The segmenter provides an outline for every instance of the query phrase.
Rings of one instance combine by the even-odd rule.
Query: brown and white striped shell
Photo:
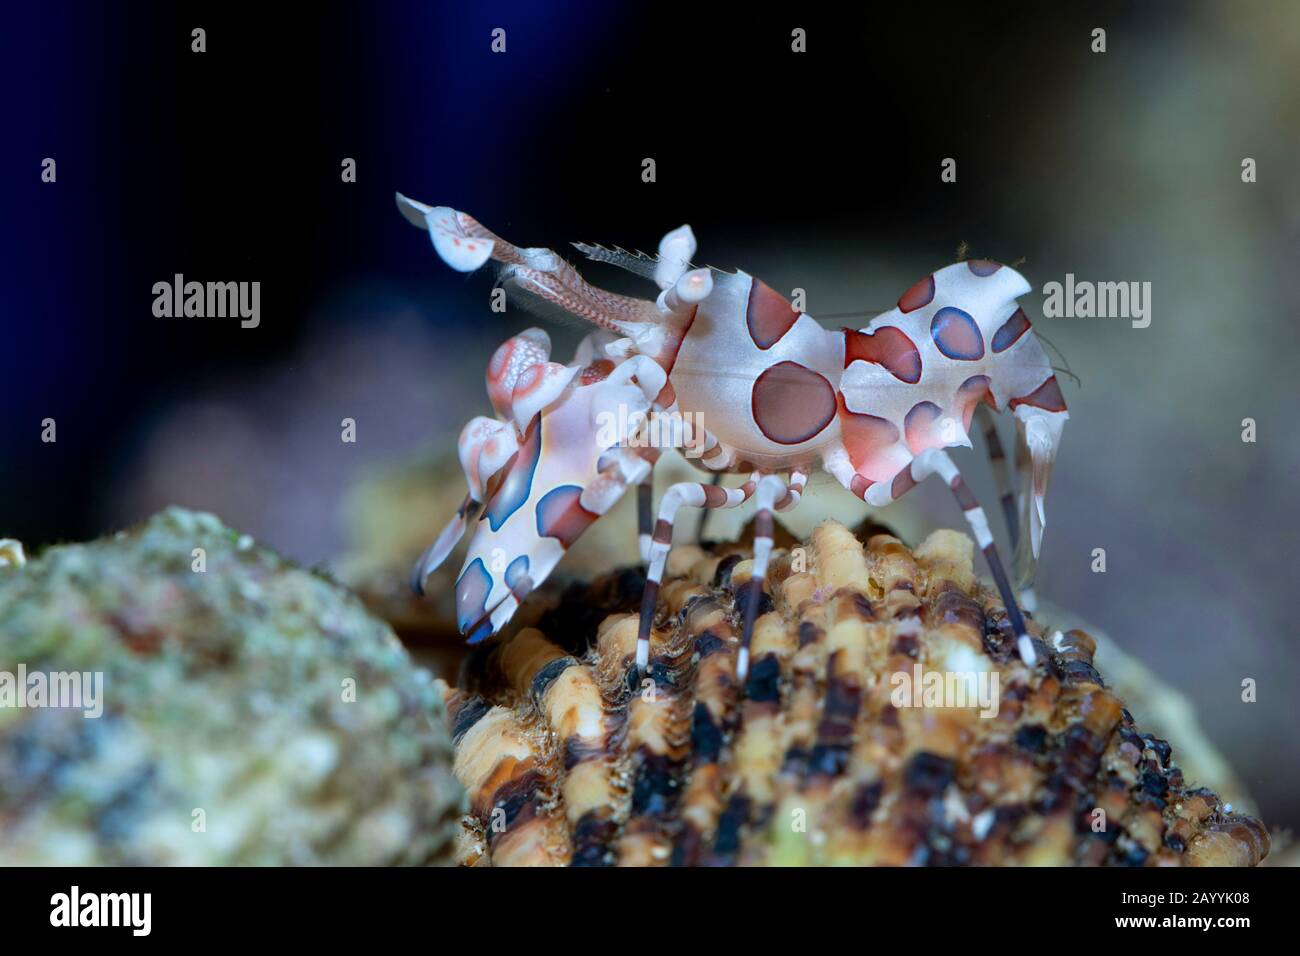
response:
[[[1268,835],[1259,821],[1229,811],[1210,790],[1189,787],[1164,741],[1143,734],[1092,665],[1093,640],[1081,630],[1044,638],[1033,622],[1038,663],[1031,672],[1016,655],[997,595],[976,582],[970,539],[953,531],[936,531],[913,552],[885,533],[862,542],[840,524],[830,521],[816,528],[808,545],[779,550],[768,583],[772,603],[755,627],[752,668],[742,694],[734,679],[738,627],[732,595],[749,577],[745,558],[680,546],[669,561],[647,676],[638,682],[633,661],[641,574],[626,570],[572,591],[530,626],[472,658],[448,703],[456,742],[455,771],[472,802],[460,848],[462,863],[482,865],[756,865],[844,864],[1255,865],[1268,853]],[[914,674],[916,665],[933,672],[982,671],[998,679],[996,716],[982,716],[979,707],[895,706],[893,674]]]

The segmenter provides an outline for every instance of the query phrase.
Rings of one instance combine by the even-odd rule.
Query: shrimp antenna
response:
[[[1064,367],[1052,366],[1053,370],[1060,372],[1070,377],[1078,387],[1082,387],[1082,379],[1070,369],[1068,360],[1060,349],[1036,328],[1034,330],[1036,337],[1046,343],[1064,364]]]

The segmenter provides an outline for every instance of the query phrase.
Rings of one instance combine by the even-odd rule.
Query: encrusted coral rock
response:
[[[1032,670],[1021,663],[995,593],[976,582],[971,540],[952,531],[937,531],[913,552],[889,535],[875,534],[864,543],[838,523],[818,526],[808,545],[779,551],[768,584],[770,602],[754,629],[752,666],[744,689],[734,679],[738,632],[734,595],[750,574],[744,556],[679,547],[670,558],[647,675],[638,680],[633,664],[640,579],[636,571],[611,575],[571,594],[515,636],[471,659],[462,688],[450,697],[458,777],[469,792],[472,808],[459,849],[465,864],[628,864],[633,865],[862,864],[1254,865],[1268,852],[1264,827],[1184,780],[1165,742],[1141,732],[1092,665],[1093,642],[1082,630],[1045,635],[1032,623],[1038,660]]]
[[[88,544],[52,547],[24,567],[0,568],[0,862],[8,864],[417,864],[446,861],[463,807],[463,793],[450,774],[450,746],[440,697],[428,675],[416,669],[388,627],[367,614],[358,600],[325,578],[295,567],[207,515],[171,508],[135,530]],[[76,672],[84,678],[83,693],[99,687],[98,702],[37,694],[36,686]]]

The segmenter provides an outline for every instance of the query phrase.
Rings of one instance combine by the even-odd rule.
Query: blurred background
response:
[[[208,510],[301,562],[333,569],[353,544],[348,502],[375,473],[452,448],[463,420],[488,410],[481,374],[495,345],[534,320],[488,311],[489,278],[452,273],[395,210],[393,192],[466,210],[516,244],[556,246],[579,240],[653,250],[664,231],[688,221],[701,239],[699,261],[756,273],[777,289],[805,288],[811,314],[862,313],[827,325],[864,325],[920,276],[954,259],[963,241],[973,254],[1015,263],[1036,287],[1021,303],[1079,380],[1060,375],[1071,412],[1052,486],[1038,593],[1093,623],[1192,700],[1210,738],[1231,760],[1272,828],[1300,824],[1300,737],[1294,731],[1299,664],[1296,586],[1300,292],[1293,279],[1300,227],[1300,6],[1284,1],[1237,4],[869,6],[821,15],[804,6],[536,3],[315,5],[272,14],[260,5],[33,5],[7,12],[0,50],[5,107],[0,315],[0,533],[39,546],[118,530],[171,503]],[[197,280],[261,281],[261,323],[154,318],[152,286],[178,273]],[[1070,273],[1083,280],[1152,283],[1152,320],[1043,318],[1041,287]],[[959,522],[944,490],[923,487],[893,508],[922,515],[928,527]],[[647,292],[633,278],[591,265],[587,277],[614,289]],[[839,492],[821,481],[799,510],[811,521]],[[430,538],[445,516],[414,505],[408,524]],[[977,494],[992,495],[982,455],[964,454]],[[792,28],[807,29],[807,54],[790,52]],[[57,159],[57,184],[40,182],[42,158]],[[939,181],[943,158],[957,159],[957,183]],[[357,420],[357,443],[339,441],[343,418]],[[489,51],[493,28],[506,29],[507,53]],[[578,332],[552,328],[565,358]],[[1258,682],[1258,702],[1241,702],[1242,679]],[[1107,550],[1107,573],[1091,572],[1093,548]],[[41,442],[42,419],[56,419],[57,443]],[[207,53],[191,53],[193,28],[206,30]],[[1242,183],[1243,158],[1257,161],[1258,182]],[[641,182],[643,158],[656,159],[657,182]],[[1242,443],[1242,419],[1256,420],[1258,441]],[[341,182],[343,159],[356,159],[357,182]],[[1096,27],[1106,29],[1106,53],[1091,52]]]

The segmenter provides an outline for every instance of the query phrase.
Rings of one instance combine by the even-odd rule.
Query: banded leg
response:
[[[826,467],[847,487],[873,507],[882,507],[899,498],[925,478],[936,473],[943,477],[957,498],[979,546],[985,557],[1007,611],[1017,642],[1017,649],[1026,666],[1034,666],[1036,658],[1031,639],[1027,635],[1024,619],[989,528],[987,517],[962,478],[955,464],[945,450],[934,448],[921,452],[889,482],[872,482],[854,473],[850,467],[845,471],[842,459],[827,458]]]
[[[735,452],[719,442],[716,436],[694,418],[683,414],[677,402],[670,382],[666,385],[656,401],[656,413],[676,422],[680,440],[673,444],[686,459],[693,460],[700,467],[715,474],[726,472],[735,462]]]
[[[763,592],[767,568],[773,546],[774,524],[773,512],[778,504],[791,497],[786,481],[775,475],[764,475],[759,481],[755,492],[756,508],[753,564],[743,608],[741,646],[738,654],[736,676],[743,687],[748,671],[752,634]]]
[[[661,449],[653,447],[644,447],[639,450],[640,457],[649,463],[651,469],[637,487],[638,545],[642,564],[647,564],[649,560],[653,526],[653,470],[661,455]]]
[[[706,509],[701,512],[701,519],[697,531],[697,540],[702,543],[705,539],[705,532],[707,527],[708,521],[713,509]],[[723,475],[721,472],[715,472],[711,478],[709,484],[713,486],[718,486],[721,482]]]
[[[784,512],[796,507],[801,499],[804,488],[808,480],[808,473],[800,470],[793,470],[790,475],[785,496],[776,503],[775,510]]]
[[[1010,469],[992,411],[985,405],[981,403],[977,408],[976,414],[980,417],[988,456],[1008,532],[1011,548],[1014,553],[1018,544],[1019,528],[1017,503],[1013,488]]]
[[[663,572],[671,545],[674,521],[678,510],[684,506],[707,509],[736,507],[748,499],[755,489],[755,482],[752,478],[740,488],[728,488],[697,482],[680,482],[669,487],[661,501],[650,550],[649,566],[641,604],[636,655],[636,666],[639,674],[643,672],[649,660],[649,644]]]
[[[984,555],[1004,604],[1015,636],[1020,657],[1027,666],[1035,667],[1036,655],[1025,626],[1024,619],[992,536],[986,514],[966,484],[950,455],[944,449],[928,449],[917,456],[910,465],[912,482],[918,483],[933,473],[939,475],[951,489],[969,524],[978,546]]]
[[[653,526],[653,473],[638,484],[637,493],[638,541],[641,560],[643,564],[649,563]]]

